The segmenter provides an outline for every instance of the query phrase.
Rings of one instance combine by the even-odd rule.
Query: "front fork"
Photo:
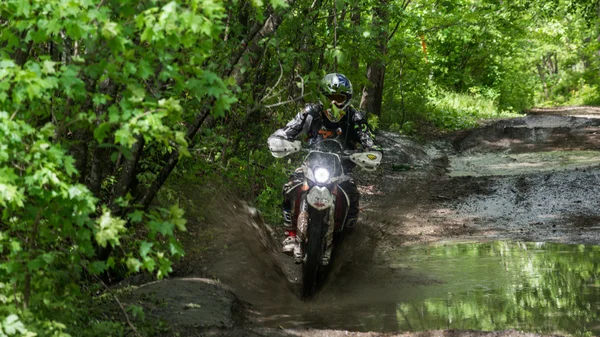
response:
[[[299,207],[299,213],[297,223],[297,235],[299,240],[304,243],[308,242],[307,232],[310,221],[309,221],[311,213],[318,214],[322,212],[311,207],[307,201],[306,194],[303,194]],[[335,198],[332,206],[328,208],[323,222],[327,227],[327,231],[324,239],[325,247],[324,245],[322,264],[328,264],[330,259],[333,245],[333,240],[335,229]],[[303,260],[304,256],[303,245],[301,245],[301,254]],[[296,263],[301,263],[302,261],[297,258]]]

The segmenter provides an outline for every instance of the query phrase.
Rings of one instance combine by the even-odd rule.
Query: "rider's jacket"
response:
[[[339,122],[335,123],[324,117],[322,104],[308,103],[304,107],[285,127],[274,132],[270,137],[282,137],[288,140],[295,140],[302,134],[307,134],[309,145],[321,137],[340,136],[338,139],[343,139],[346,147],[352,150],[356,150],[359,143],[365,149],[374,147],[375,145],[373,141],[374,137],[370,131],[366,120],[361,112],[350,105],[344,110],[346,114]]]

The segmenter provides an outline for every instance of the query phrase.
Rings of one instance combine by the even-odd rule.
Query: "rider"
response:
[[[351,101],[353,92],[351,83],[347,77],[339,73],[331,73],[324,76],[323,81],[325,90],[322,94],[327,103],[308,103],[285,127],[274,132],[269,138],[275,137],[284,138],[290,141],[297,139],[302,133],[307,134],[309,145],[316,141],[320,135],[339,135],[344,141],[346,148],[350,150],[356,150],[358,143],[365,150],[381,151],[373,142],[374,137],[370,131],[364,116],[360,111],[351,106]],[[283,252],[296,257],[300,252],[300,244],[296,237],[296,219],[292,219],[292,200],[296,190],[301,184],[303,180],[302,172],[299,168],[290,178],[289,182],[283,186],[283,201],[282,205],[286,239],[283,242]],[[339,185],[349,196],[350,204],[347,216],[346,226],[352,228],[356,221],[359,210],[359,193],[353,179],[348,179]],[[349,173],[352,167],[346,166],[344,172]]]

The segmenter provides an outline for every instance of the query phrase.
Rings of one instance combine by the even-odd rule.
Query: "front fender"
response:
[[[317,186],[312,187],[308,192],[306,197],[308,204],[317,210],[321,211],[330,208],[334,205],[334,201],[335,199],[333,195],[326,186]]]

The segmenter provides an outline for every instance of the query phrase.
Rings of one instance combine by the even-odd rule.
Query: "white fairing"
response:
[[[369,171],[373,171],[378,168],[381,162],[382,154],[376,151],[365,152],[355,153],[350,156],[350,159],[355,163],[364,169]]]
[[[269,149],[274,157],[279,158],[285,157],[290,154],[298,152],[301,148],[301,142],[298,140],[292,142],[287,140],[283,138],[276,137],[272,137],[268,139],[268,143]]]

